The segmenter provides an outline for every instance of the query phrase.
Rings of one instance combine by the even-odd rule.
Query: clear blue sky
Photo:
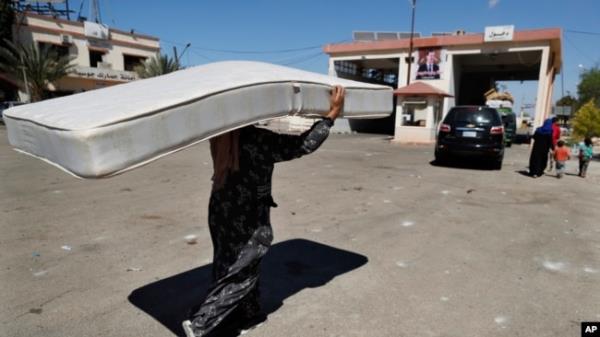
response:
[[[134,29],[138,32],[160,37],[163,52],[171,54],[173,45],[181,52],[186,43],[192,43],[182,58],[183,65],[190,66],[215,61],[234,59],[247,59],[267,61],[322,73],[327,73],[327,55],[320,53],[322,44],[350,40],[354,30],[379,31],[410,31],[410,0],[335,1],[331,0],[243,0],[215,1],[99,0],[102,21],[110,26],[125,30]],[[575,93],[580,70],[600,63],[600,0],[417,0],[416,31],[428,36],[432,32],[464,29],[469,32],[483,32],[485,26],[513,24],[517,30],[557,27],[563,29],[564,91]],[[516,99],[531,102],[535,99],[535,83],[507,83]],[[262,52],[306,47],[315,48],[287,53],[250,54],[217,52],[209,49]],[[557,77],[555,100],[561,96],[561,78]],[[78,10],[81,0],[70,0],[71,7]],[[83,14],[88,15],[88,1],[84,1]],[[594,32],[598,35],[573,33],[568,31]]]

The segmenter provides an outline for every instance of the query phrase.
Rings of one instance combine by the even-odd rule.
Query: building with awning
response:
[[[486,101],[484,94],[499,81],[537,81],[534,123],[538,126],[550,114],[555,77],[560,72],[562,64],[561,29],[554,28],[516,31],[513,26],[485,27],[485,33],[469,33],[461,30],[448,33],[436,33],[426,37],[416,34],[413,40],[413,51],[410,56],[410,34],[387,32],[355,32],[353,42],[329,44],[322,49],[329,55],[329,75],[385,85],[398,89],[395,104],[395,118],[385,122],[393,124],[394,140],[404,142],[434,142],[436,127],[450,108],[459,105],[484,105]],[[414,86],[415,82],[428,85]]]
[[[53,49],[60,55],[67,55],[73,58],[72,62],[75,66],[69,74],[47,89],[51,96],[61,96],[95,89],[127,82],[138,79],[134,68],[147,59],[157,54],[160,50],[159,38],[141,34],[131,31],[123,31],[98,23],[86,21],[76,21],[28,12],[17,12],[13,27],[13,38],[17,43],[26,44],[34,43],[39,47],[47,47]],[[25,92],[20,92],[20,96],[24,96]]]

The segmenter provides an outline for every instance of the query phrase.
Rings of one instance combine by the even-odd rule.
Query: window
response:
[[[90,67],[92,67],[97,68],[99,62],[103,62],[103,57],[104,53],[100,51],[92,50],[90,50],[89,53],[90,63]]]
[[[146,59],[146,57],[129,55],[124,55],[124,70],[129,71],[134,71],[134,68],[138,65],[142,64]]]
[[[44,42],[38,42],[38,47],[40,51],[47,49],[52,53],[54,53],[58,56],[61,57],[70,55],[69,54],[69,48],[70,47],[57,44]]]
[[[357,75],[358,73],[358,68],[356,64],[351,62],[345,61],[336,61],[334,62],[335,70],[339,73],[353,75]]]
[[[427,106],[426,102],[418,102],[406,102],[403,104],[402,125],[406,126],[425,127],[427,119]]]

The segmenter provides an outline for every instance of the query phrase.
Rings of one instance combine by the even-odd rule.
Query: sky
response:
[[[331,0],[221,0],[171,1],[147,0],[99,0],[102,22],[117,29],[130,30],[159,37],[163,52],[172,55],[174,45],[181,54],[187,43],[192,44],[181,57],[183,65],[190,66],[225,60],[258,60],[286,65],[320,73],[327,73],[328,56],[321,51],[324,44],[352,40],[352,31],[410,31],[410,0],[335,1]],[[563,31],[563,88],[560,74],[556,79],[554,96],[555,100],[568,93],[576,94],[576,87],[582,70],[600,64],[600,0],[417,0],[415,30],[423,35],[460,29],[470,32],[483,32],[486,26],[503,25],[514,25],[516,30],[521,30],[558,27]],[[522,102],[534,103],[537,82],[503,82],[516,99],[516,107]],[[83,0],[82,15],[89,16],[89,0]],[[69,0],[70,7],[78,11],[82,0]]]

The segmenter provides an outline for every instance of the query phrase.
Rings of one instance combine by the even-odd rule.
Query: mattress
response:
[[[15,107],[4,111],[4,117],[10,144],[17,150],[41,159],[81,178],[100,178],[114,176],[227,131],[258,122],[288,115],[316,116],[325,114],[329,109],[330,88],[334,85],[342,85],[347,89],[342,115],[347,118],[379,118],[389,116],[393,109],[392,88],[347,80],[266,63],[245,61],[228,61],[193,67],[157,77]]]

